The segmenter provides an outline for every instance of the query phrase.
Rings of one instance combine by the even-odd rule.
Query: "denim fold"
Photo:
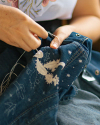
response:
[[[8,67],[10,68],[5,68],[3,73],[0,72],[1,73],[0,78],[4,82],[0,82],[4,85],[2,85],[2,89],[5,88],[4,92],[2,94],[1,92],[0,101],[0,125],[54,125],[58,125],[57,120],[57,113],[58,109],[59,101],[66,100],[68,100],[72,98],[76,95],[77,91],[76,87],[73,84],[73,83],[86,66],[89,62],[91,58],[92,40],[86,37],[75,32],[72,32],[68,38],[64,40],[61,46],[57,49],[53,49],[49,47],[50,44],[54,37],[51,35],[48,36],[47,39],[41,39],[41,45],[38,49],[36,52],[36,50],[32,50],[33,55],[32,56],[32,57],[26,66],[23,66],[23,62],[20,58],[19,62],[14,66],[15,70],[10,70],[11,66]],[[5,67],[5,65],[11,64],[13,68],[13,66],[16,62],[19,57],[19,51],[17,54],[17,51],[13,49],[9,48],[8,48],[7,52],[6,50],[2,53],[3,57],[3,59],[6,58],[6,54],[8,54],[8,51],[10,57],[15,55],[15,58],[13,62],[12,59],[6,59],[6,61],[0,62],[0,70],[1,72],[1,68],[3,72],[2,66]],[[16,76],[16,78],[12,80],[12,79],[11,75],[9,80],[6,75],[10,73],[9,72]],[[23,69],[18,73],[18,69],[22,69],[18,68],[19,64],[22,68]],[[4,79],[1,78],[2,74],[7,77]]]

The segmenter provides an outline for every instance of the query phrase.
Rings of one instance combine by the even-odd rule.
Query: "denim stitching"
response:
[[[80,49],[84,52],[83,55],[84,53],[87,57],[86,58],[88,57],[88,52],[87,52],[81,49],[83,48],[81,46]],[[72,43],[74,44],[78,47],[79,47],[76,43]]]
[[[47,97],[40,101],[38,101],[40,102],[36,104],[32,107],[23,112],[23,113],[16,118],[15,119],[12,123],[8,124],[10,125],[14,125],[12,124],[14,123],[20,118],[28,112],[39,105],[40,104],[44,103],[45,102],[49,100],[47,99],[51,99],[57,96],[58,94],[58,92],[55,93]],[[51,98],[51,96],[52,96],[52,97]]]
[[[84,49],[80,46],[80,48],[82,51],[83,52],[87,55],[85,56],[88,56],[88,52],[84,51]],[[75,44],[78,48],[79,46],[78,44],[80,43],[72,43]]]
[[[85,37],[79,40],[81,41],[78,42],[82,42],[82,44],[89,38]]]
[[[82,41],[82,45],[84,43],[86,39],[87,39],[89,38],[85,37],[81,39],[80,40],[79,42],[81,43]]]
[[[82,52],[81,52],[76,56],[75,55],[74,59],[72,59],[70,63],[65,66],[68,67],[68,65],[72,63]],[[88,58],[86,57],[85,57],[86,59]]]
[[[31,124],[33,122],[42,115],[44,115],[46,112],[50,111],[56,107],[58,107],[58,104],[55,105],[50,107],[46,109],[44,110],[46,111],[43,111],[37,115],[36,114],[35,118],[33,118],[30,122],[29,124],[29,121],[27,125]]]
[[[23,115],[21,115],[18,119],[17,117],[16,121],[21,117],[24,115],[25,115],[25,113],[26,113],[33,108],[40,104],[48,100],[50,98],[48,97],[44,99],[43,100],[45,101],[42,102],[42,99],[40,102],[30,109],[29,109],[26,111],[25,111]],[[74,55],[75,56],[78,52]],[[77,50],[80,51],[80,50],[81,49]],[[12,123],[13,124],[15,121]],[[75,59],[75,58],[74,57],[74,59]],[[52,98],[53,98],[53,97],[52,96]]]
[[[84,37],[79,40],[81,41],[78,41],[79,43],[82,42],[82,44],[86,41],[83,41],[88,39],[88,38],[84,36]],[[71,39],[66,39],[64,40],[69,41]],[[76,41],[80,39],[75,39]],[[73,41],[72,38],[71,41]],[[71,38],[73,37],[68,37]]]
[[[74,36],[70,36],[67,38],[66,39],[74,37]],[[85,36],[82,36],[81,34],[79,35],[83,37],[83,40]],[[76,35],[78,33],[75,33],[75,37],[77,38]],[[78,36],[78,38],[79,38],[79,37]]]
[[[65,68],[77,58],[82,52],[81,52],[80,49],[72,56],[75,56],[71,58],[66,65]],[[79,52],[80,50],[80,52],[79,54],[78,52]],[[77,54],[78,53],[78,56]]]
[[[82,44],[87,40],[89,39],[86,37],[85,37],[83,42],[82,43]]]
[[[72,61],[72,58],[74,58],[80,50],[81,49],[77,48],[78,49],[74,55],[73,53],[73,55],[70,59],[68,62],[70,62],[71,59]],[[66,63],[66,65],[67,65],[67,64]]]
[[[66,65],[67,68],[69,65],[70,64],[79,56],[82,52],[80,53],[75,57],[74,58],[70,63]]]

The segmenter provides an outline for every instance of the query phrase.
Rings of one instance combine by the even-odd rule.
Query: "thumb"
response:
[[[56,36],[52,41],[50,45],[51,48],[56,49],[60,46],[65,39],[70,35],[73,30],[74,32],[75,27],[70,25],[64,25],[66,26],[62,26],[57,29],[56,30],[54,33],[55,37]]]
[[[55,33],[57,32],[54,33],[55,37],[51,42],[50,47],[54,49],[57,49],[62,43],[66,38],[67,37],[66,34],[59,32],[61,33]]]

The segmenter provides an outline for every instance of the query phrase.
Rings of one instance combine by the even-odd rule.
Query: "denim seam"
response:
[[[27,125],[31,124],[33,122],[37,119],[42,115],[43,115],[49,111],[50,111],[56,107],[58,107],[58,104],[55,105],[45,109],[45,111],[43,111],[37,115],[33,118],[32,119],[30,122],[29,121]]]
[[[82,42],[82,44],[89,38],[85,37],[82,39],[81,38],[79,42]]]
[[[83,42],[82,43],[82,44],[87,40],[89,39],[86,37],[85,37]]]
[[[80,45],[79,47],[80,43],[75,44],[77,43],[76,42],[72,43],[78,47],[79,48],[83,50],[81,51],[84,51]],[[86,54],[88,55],[87,51]],[[84,42],[84,41],[83,40],[83,42]],[[81,44],[82,44],[82,43],[81,42]],[[78,44],[79,44],[79,45],[78,46]]]
[[[84,38],[85,36],[80,35],[80,36],[70,36],[67,38],[66,39],[75,37],[79,38],[81,36]],[[75,35],[77,34],[76,32]]]
[[[32,107],[28,109],[21,114],[16,118],[15,119],[15,120],[8,125],[13,125],[14,122],[15,122],[24,115],[32,109],[36,107],[40,104],[44,103],[45,102],[49,100],[47,99],[51,99],[57,96],[58,94],[58,92],[55,93],[45,98],[37,103]],[[51,98],[51,96],[52,96],[52,97]]]
[[[76,57],[77,53],[80,51],[79,47],[78,49],[75,53],[74,55],[73,53],[73,55],[67,63],[66,66],[70,61],[71,60]]]
[[[79,43],[82,42],[82,45],[85,41],[86,40],[89,38],[85,37],[83,38],[81,38],[80,41],[78,41]],[[66,39],[66,41],[73,40],[71,39]],[[76,41],[80,39],[75,39],[75,41]],[[71,38],[73,37],[68,37]]]
[[[66,67],[70,66],[68,65],[71,64],[82,52],[79,54],[67,65],[66,66]],[[88,57],[83,56],[87,59]],[[84,52],[83,55],[85,55]],[[83,68],[85,66],[84,64]]]
[[[84,55],[85,53],[88,58],[88,53],[85,51],[84,51]],[[78,47],[79,47],[76,43],[72,43],[74,44]],[[82,48],[81,46],[80,49],[82,49]],[[82,51],[83,51],[83,50],[82,50]]]
[[[84,51],[82,51],[80,52],[84,54],[81,56],[85,56],[83,57],[87,59],[88,55],[89,56],[88,52]],[[81,49],[83,48],[81,47],[80,47]]]
[[[73,57],[70,59],[65,67],[65,68],[69,66],[68,65],[74,61],[82,52],[82,51],[78,50],[74,55],[74,57]],[[77,54],[77,53],[79,54],[77,56]],[[79,52],[80,51],[80,53],[78,53]],[[75,55],[76,55],[76,56],[75,56]]]

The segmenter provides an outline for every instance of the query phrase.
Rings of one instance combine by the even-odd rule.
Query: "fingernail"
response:
[[[57,44],[53,44],[54,47],[57,48],[58,48]]]
[[[58,48],[57,44],[53,43],[50,45],[51,48],[56,49]]]

